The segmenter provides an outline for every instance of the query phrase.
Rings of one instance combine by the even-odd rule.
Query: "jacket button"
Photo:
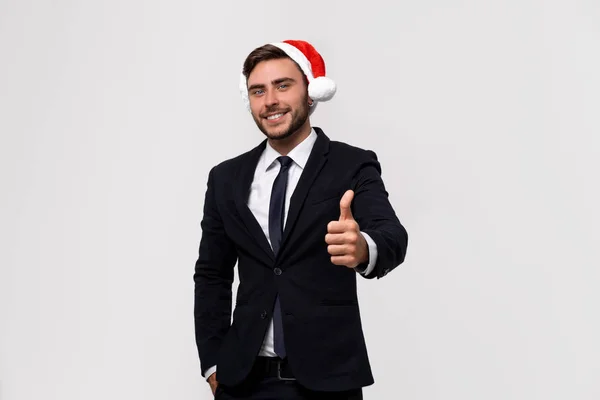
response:
[[[277,267],[277,268],[274,269],[274,273],[277,275],[281,275],[282,271],[281,269]]]
[[[262,318],[260,319],[265,319],[267,316],[267,311],[265,310],[264,309],[261,313],[260,317]]]

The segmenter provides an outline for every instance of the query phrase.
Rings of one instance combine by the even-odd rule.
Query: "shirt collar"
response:
[[[293,148],[288,155],[293,161],[296,164],[302,169],[305,167],[317,137],[316,133],[312,127],[309,136],[294,148]],[[275,162],[277,158],[281,156],[271,145],[268,141],[264,153],[264,163],[263,165],[264,171],[268,170]]]

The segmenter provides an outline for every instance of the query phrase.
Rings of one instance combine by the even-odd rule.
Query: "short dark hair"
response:
[[[266,44],[255,49],[249,54],[244,62],[242,72],[247,79],[258,63],[269,60],[282,59],[286,58],[291,60],[291,58],[285,51],[274,45],[270,44]],[[308,80],[299,65],[294,61],[295,64],[301,72],[305,82],[308,86]]]

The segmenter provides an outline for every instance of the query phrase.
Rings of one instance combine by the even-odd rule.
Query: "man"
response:
[[[311,126],[310,117],[319,102],[331,99],[336,91],[335,83],[325,75],[325,62],[312,45],[304,41],[286,41],[259,47],[250,53],[244,63],[240,84],[242,96],[257,126],[266,137],[255,149],[213,167],[208,176],[198,260],[195,267],[195,317],[196,339],[202,371],[217,399],[362,399],[362,388],[374,382],[363,336],[356,289],[357,274],[369,279],[382,277],[404,261],[407,245],[407,233],[396,216],[381,178],[381,170],[375,153],[329,139],[321,128]],[[235,263],[238,263],[239,285],[231,322],[232,286]]]

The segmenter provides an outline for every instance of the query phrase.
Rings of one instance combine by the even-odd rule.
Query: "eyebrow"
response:
[[[292,78],[288,77],[283,77],[272,81],[271,82],[272,85],[277,85],[284,82],[296,82],[296,80]],[[254,84],[248,87],[248,91],[250,91],[256,89],[261,89],[265,88],[265,84]]]

